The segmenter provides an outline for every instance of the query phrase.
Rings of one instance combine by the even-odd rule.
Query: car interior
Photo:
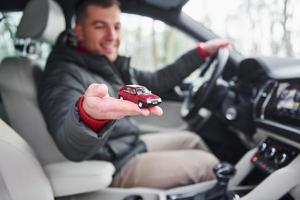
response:
[[[162,131],[192,131],[200,135],[210,152],[214,153],[222,161],[213,169],[216,175],[215,180],[164,190],[152,188],[114,188],[110,186],[115,170],[111,163],[104,161],[94,161],[73,162],[69,160],[60,152],[48,131],[37,101],[37,86],[46,62],[27,55],[34,48],[36,42],[44,42],[51,46],[62,31],[73,26],[73,13],[77,0],[11,0],[0,2],[0,12],[22,11],[22,16],[16,30],[16,37],[30,41],[20,47],[26,54],[4,57],[0,65],[0,200],[51,200],[55,199],[78,200],[214,200],[220,199],[265,200],[281,200],[300,199],[300,125],[300,60],[291,58],[245,57],[235,50],[221,49],[201,66],[195,78],[184,82],[162,97],[163,101],[161,105],[165,113],[163,118],[151,117],[135,117],[135,121],[139,124],[144,133]],[[120,0],[122,12],[145,16],[158,20],[178,29],[197,41],[206,41],[217,36],[200,24],[184,14],[181,9],[189,0]]]

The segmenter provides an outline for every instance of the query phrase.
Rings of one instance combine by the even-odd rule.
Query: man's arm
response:
[[[57,70],[51,70],[51,66],[47,66],[45,73],[39,88],[39,103],[47,124],[47,126],[57,145],[63,154],[70,160],[77,161],[85,160],[94,154],[96,150],[102,146],[107,138],[110,134],[110,127],[113,126],[113,121],[108,124],[105,129],[102,130],[97,134],[91,129],[84,124],[79,115],[77,104],[79,97],[84,94],[86,87],[83,83],[82,79],[77,74],[73,67],[68,64],[60,62],[55,62],[50,65],[58,65],[62,67]]]
[[[79,101],[75,110],[75,112],[70,112],[67,118],[66,123],[64,127],[64,134],[59,135],[68,138],[68,143],[66,146],[66,140],[61,137],[57,139],[60,141],[65,141],[63,147],[65,152],[69,155],[74,155],[71,151],[82,149],[71,159],[76,161],[81,151],[85,153],[81,155],[79,160],[83,160],[87,159],[95,154],[99,147],[103,146],[110,134],[110,130],[115,120],[128,116],[142,115],[147,116],[151,114],[157,115],[159,116],[163,114],[162,109],[157,106],[144,109],[140,109],[136,104],[131,102],[114,98],[109,96],[107,86],[103,84],[98,84],[94,83],[89,86],[85,92],[84,96],[80,97],[82,104],[82,110],[80,113],[80,106],[78,105]],[[87,115],[88,120],[92,120],[100,122],[107,121],[97,131],[91,126],[92,124],[83,119],[82,111]],[[93,133],[89,132],[93,129]],[[72,148],[67,147],[72,145]],[[97,136],[95,139],[95,133]],[[85,150],[91,148],[87,151]],[[83,120],[84,126],[82,123]]]
[[[148,115],[151,113],[161,115],[163,111],[157,107],[149,109],[140,109],[136,104],[126,101],[109,97],[108,91],[106,86],[102,84],[91,84],[85,91],[85,86],[81,80],[80,76],[76,76],[76,73],[72,73],[72,67],[59,63],[63,70],[59,71],[59,74],[54,72],[48,73],[46,71],[46,76],[39,88],[39,100],[40,106],[47,122],[48,127],[59,148],[68,159],[75,161],[79,161],[87,159],[95,154],[97,150],[103,146],[110,134],[115,120],[125,116],[138,115]],[[80,115],[78,104],[78,100],[84,93],[84,99],[82,103],[82,107],[85,111],[87,115],[95,120],[110,120],[100,131],[96,132],[84,123]]]
[[[204,60],[217,51],[220,47],[229,47],[230,45],[227,39],[214,39],[204,43],[199,43],[195,49],[189,51],[183,55],[173,63],[155,72],[147,72],[133,69],[132,74],[136,80],[139,84],[147,86],[149,89],[161,94],[171,89],[175,86],[179,84],[189,75],[201,65],[204,61]]]

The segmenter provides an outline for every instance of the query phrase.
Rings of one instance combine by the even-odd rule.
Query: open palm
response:
[[[84,95],[83,108],[87,113],[91,117],[95,119],[119,119],[126,116],[144,115],[145,116],[152,114],[160,116],[164,113],[160,107],[156,106],[153,107],[140,109],[137,104],[124,100],[114,98],[109,96],[107,86],[103,84],[94,84],[90,85],[86,91]]]

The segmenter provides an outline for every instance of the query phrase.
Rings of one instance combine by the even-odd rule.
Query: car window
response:
[[[120,49],[120,55],[131,56],[131,62],[132,66],[139,69],[148,70],[156,70],[174,61],[178,57],[189,49],[195,46],[196,42],[191,38],[178,30],[158,20],[154,20],[150,18],[131,14],[127,14],[123,13],[121,17],[122,29],[122,41]]]
[[[22,16],[22,12],[0,12],[0,62],[6,57],[20,55],[29,57],[34,59],[45,60],[50,52],[51,51],[51,47],[49,44],[36,41],[29,38],[21,39],[16,37],[16,33],[17,27],[20,21]]]
[[[229,0],[225,1],[215,0],[189,0],[187,4],[183,8],[183,12],[200,22],[205,26],[221,37],[229,38],[234,47],[243,54],[248,56],[269,55],[299,57],[300,55],[300,23],[300,1],[296,0],[287,0],[283,1],[273,0],[251,0],[246,1],[242,0]]]
[[[131,94],[134,94],[135,96],[136,92],[135,89],[131,88]]]
[[[125,88],[124,91],[124,92],[129,93],[130,93],[130,89],[129,88]]]
[[[137,90],[137,95],[139,95],[143,94],[141,90]]]
[[[19,12],[5,13],[0,12],[0,61],[5,57],[9,56],[16,55],[16,50],[14,46],[15,40],[15,34],[17,25],[19,22],[23,12]]]
[[[144,88],[139,88],[138,90],[137,88],[137,93],[138,95],[145,94],[150,94],[151,93],[148,89]]]

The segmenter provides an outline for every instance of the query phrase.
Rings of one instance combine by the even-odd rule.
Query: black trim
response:
[[[7,0],[3,0],[1,1],[0,2],[0,9],[1,13],[3,11],[7,12],[10,11],[19,11],[23,10],[29,0],[13,0],[5,1]]]
[[[287,138],[293,141],[300,142],[300,130],[297,128],[296,128],[289,126],[283,125],[279,123],[269,120],[265,120],[257,119],[255,120],[258,127],[266,130],[272,133],[272,134],[279,135],[285,138]]]
[[[0,95],[0,119],[1,119],[7,123],[9,124],[9,122],[6,111],[5,110],[4,104],[2,99],[1,92]]]

